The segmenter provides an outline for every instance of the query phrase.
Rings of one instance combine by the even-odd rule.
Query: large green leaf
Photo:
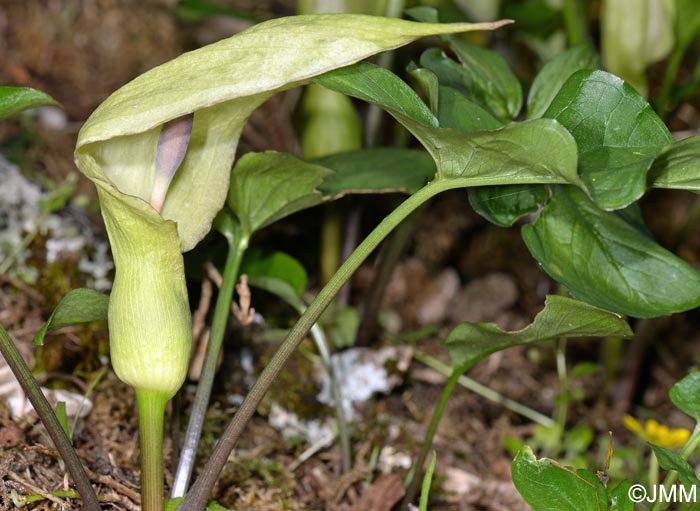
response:
[[[594,472],[565,467],[548,458],[536,459],[530,447],[525,446],[518,452],[511,466],[513,482],[516,488],[523,498],[534,511],[603,511],[608,509],[607,491]]]
[[[572,133],[579,147],[579,162],[581,178],[588,188],[595,202],[603,209],[620,209],[640,198],[646,189],[646,174],[655,156],[662,147],[675,141],[664,124],[642,96],[616,76],[600,71],[582,70],[573,74],[565,83],[544,113],[545,117],[557,119]]]
[[[103,320],[107,319],[109,299],[108,296],[91,289],[83,288],[78,288],[70,291],[64,296],[47,321],[37,333],[32,341],[36,345],[42,345],[46,334],[62,327],[71,325]]]
[[[464,186],[540,183],[566,183],[584,187],[576,171],[577,157],[576,144],[570,134],[557,122],[551,119],[536,119],[517,123],[513,123],[499,130],[463,134],[449,129],[435,130],[431,133],[428,148],[436,160],[439,171],[444,178],[466,178],[469,182]]]
[[[438,122],[429,109],[411,89],[393,73],[377,66],[365,63],[359,64],[327,73],[315,79],[321,84],[334,90],[374,103],[385,109],[407,128],[426,148],[435,160],[440,178],[460,178],[465,186],[478,186],[502,184],[549,183],[568,183],[582,186],[576,170],[577,151],[575,142],[567,130],[553,119],[540,119],[511,124],[500,130],[463,133],[450,129],[437,127]]]
[[[546,298],[545,307],[535,318],[533,322],[522,330],[511,332],[504,331],[492,323],[462,323],[452,330],[445,341],[452,362],[455,367],[467,369],[478,361],[495,352],[518,345],[540,342],[560,337],[582,337],[605,336],[630,337],[632,333],[628,325],[621,316],[566,297],[551,295]]]
[[[350,193],[382,193],[393,192],[414,193],[435,175],[435,164],[427,152],[420,150],[389,148],[377,148],[368,150],[347,152],[316,159],[313,163],[331,169],[336,172],[325,177],[317,189],[324,195],[336,199]]]
[[[405,45],[421,36],[497,28],[498,24],[429,24],[359,15],[308,15],[270,20],[253,27],[230,38],[183,55],[142,75],[113,94],[90,117],[79,134],[76,155],[81,170],[108,194],[129,206],[139,218],[150,218],[151,222],[167,219],[176,222],[182,250],[190,249],[208,232],[212,220],[224,201],[228,188],[229,172],[240,133],[251,112],[276,92],[303,83],[315,75],[356,62],[379,52]],[[156,143],[162,124],[195,111],[191,138],[185,159],[170,187],[161,214],[157,214],[148,204],[152,182]]]
[[[557,187],[546,206],[534,223],[523,227],[522,234],[528,249],[551,277],[562,283],[579,299],[603,308],[637,317],[654,317],[690,309],[700,305],[700,273],[688,264],[659,245],[620,215],[601,210],[582,193],[572,187]]]
[[[651,187],[688,190],[695,192],[700,192],[700,136],[693,136],[664,148],[659,154],[653,163],[648,175],[648,183]]]
[[[584,69],[598,69],[600,65],[599,59],[593,47],[588,42],[568,49],[546,63],[539,72],[533,82],[528,96],[527,113],[527,118],[538,118],[542,116],[567,79],[575,72]]]
[[[320,204],[324,200],[317,188],[324,178],[333,173],[330,169],[302,161],[289,154],[268,151],[263,153],[248,153],[241,158],[231,172],[231,184],[227,202],[240,221],[242,229],[247,236],[270,224],[295,212]]]
[[[40,91],[27,87],[18,87],[0,86],[0,120],[16,114],[24,110],[43,106],[59,104],[51,97]]]

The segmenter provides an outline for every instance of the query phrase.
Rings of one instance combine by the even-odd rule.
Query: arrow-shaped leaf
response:
[[[513,481],[518,491],[531,508],[535,511],[603,511],[608,509],[608,501],[606,489],[593,472],[586,470],[578,470],[562,466],[555,461],[547,458],[537,459],[533,453],[530,447],[525,446],[518,453],[511,466]]]
[[[590,191],[594,200],[601,208],[609,210],[623,208],[641,197],[646,189],[646,175],[659,149],[675,141],[667,128],[643,97],[618,77],[602,71],[581,70],[573,74],[565,83],[543,115],[560,121],[573,135],[579,147],[579,162],[581,178]]]
[[[690,309],[700,305],[700,273],[687,263],[659,245],[619,212],[607,212],[600,209],[582,193],[571,187],[557,187],[536,221],[523,227],[522,236],[529,250],[550,276],[565,285],[575,297],[603,308],[636,317],[654,317]]]
[[[506,332],[493,323],[463,323],[456,327],[448,336],[445,343],[454,366],[466,370],[478,361],[495,352],[518,345],[535,343],[560,337],[583,337],[606,336],[630,337],[632,333],[627,323],[618,315],[566,297],[551,295],[546,298],[544,309],[537,315],[532,323],[523,329],[515,332]]]

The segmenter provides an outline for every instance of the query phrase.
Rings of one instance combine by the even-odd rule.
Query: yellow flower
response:
[[[659,423],[653,419],[645,420],[644,428],[636,419],[629,415],[625,415],[624,420],[624,424],[626,428],[647,442],[667,448],[673,448],[682,447],[687,441],[690,435],[690,431],[684,428],[672,429]]]

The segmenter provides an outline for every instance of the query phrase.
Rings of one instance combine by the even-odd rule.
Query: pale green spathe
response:
[[[77,138],[76,161],[81,171],[96,184],[115,258],[116,276],[108,312],[113,365],[121,378],[138,389],[154,389],[170,397],[183,382],[191,344],[190,321],[181,252],[193,248],[210,230],[211,222],[224,203],[229,185],[229,175],[240,133],[252,111],[277,92],[301,84],[319,74],[360,61],[376,53],[402,46],[421,36],[498,28],[502,23],[441,25],[359,15],[309,15],[272,20],[255,26],[227,40],[187,53],[136,78],[109,97],[86,122]],[[194,112],[194,120],[187,153],[168,190],[160,214],[149,204],[154,178],[156,148],[162,124]]]

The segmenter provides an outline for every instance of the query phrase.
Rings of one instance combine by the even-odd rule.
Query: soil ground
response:
[[[541,453],[587,463],[591,469],[603,467],[609,430],[621,452],[618,473],[639,469],[643,456],[640,444],[622,425],[623,414],[656,418],[675,427],[692,427],[691,421],[669,404],[667,389],[700,362],[699,315],[695,312],[666,318],[632,321],[637,337],[622,344],[592,340],[569,342],[566,362],[572,370],[567,429],[588,428],[593,439],[579,453],[566,442],[548,450],[533,421],[460,387],[450,400],[434,443],[438,462],[429,508],[434,511],[527,510],[509,479],[513,444],[540,442]],[[39,121],[8,121],[0,127],[0,140],[28,176],[60,183],[75,170],[72,153],[78,129],[92,110],[111,92],[141,72],[196,45],[241,28],[241,23],[217,19],[189,25],[176,21],[171,0],[25,0],[0,0],[0,83],[39,87],[62,103],[66,115],[58,130]],[[423,437],[445,378],[413,357],[407,370],[395,373],[396,387],[360,405],[352,427],[353,467],[341,474],[339,449],[334,443],[299,462],[309,443],[286,440],[268,421],[272,401],[287,405],[300,416],[329,413],[314,401],[315,381],[309,356],[297,355],[255,417],[211,496],[226,507],[241,510],[389,510],[402,498],[402,481]],[[406,252],[393,275],[383,304],[383,330],[371,337],[368,348],[403,347],[449,362],[439,342],[459,321],[492,321],[512,329],[524,327],[541,308],[545,294],[556,288],[527,253],[517,230],[492,227],[472,212],[463,192],[443,195],[422,212]],[[137,420],[133,392],[118,380],[106,363],[107,335],[103,327],[67,329],[49,337],[46,346],[33,352],[30,340],[63,294],[87,282],[72,260],[47,263],[45,241],[40,234],[30,245],[30,263],[41,270],[35,287],[8,275],[0,275],[0,322],[37,363],[35,371],[44,384],[90,395],[93,411],[77,422],[72,439],[106,510],[140,510]],[[80,509],[61,461],[35,416],[13,417],[0,399],[0,509]],[[476,366],[468,376],[548,417],[555,415],[560,389],[553,344],[498,353]],[[258,328],[243,329],[232,322],[200,453],[202,462],[236,407],[229,396],[245,393],[252,376],[243,360],[252,353],[256,375],[275,347]],[[695,199],[688,194],[655,191],[645,201],[647,209],[666,213],[646,220],[657,239],[693,264],[700,263],[700,227],[683,223]],[[240,152],[265,149],[296,150],[292,117],[279,97],[256,113],[244,134]],[[285,249],[312,267],[317,254],[300,250],[317,244],[318,214],[298,215],[260,236],[259,245]],[[181,434],[195,384],[187,383],[178,404],[167,412],[175,438]],[[345,210],[361,207],[364,232],[387,212],[370,199],[364,202],[342,201]],[[375,270],[369,262],[354,279],[350,302],[361,307]],[[254,2],[241,6],[261,18],[291,13],[288,2]],[[258,306],[272,325],[283,326],[293,320],[288,311],[274,308],[263,295]],[[177,458],[171,433],[166,441],[166,467]],[[76,192],[95,199],[91,183],[80,180]],[[92,207],[89,220],[103,240],[99,215]],[[200,281],[190,282],[194,306],[200,293]],[[202,247],[198,256],[205,258],[215,243]],[[94,389],[88,389],[99,373],[103,375]],[[448,283],[457,285],[447,294]]]

